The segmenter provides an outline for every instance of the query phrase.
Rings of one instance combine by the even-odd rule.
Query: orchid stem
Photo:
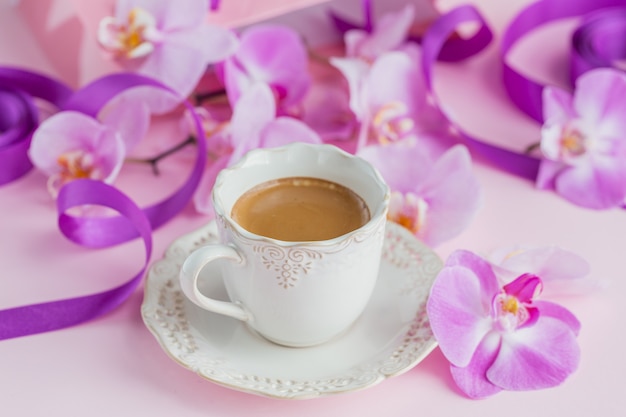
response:
[[[539,149],[540,149],[540,142],[536,142],[526,147],[524,153],[526,154],[530,154]]]
[[[154,174],[158,176],[160,172],[158,168],[158,163],[163,159],[181,150],[191,144],[196,143],[196,138],[193,136],[189,136],[186,140],[160,153],[153,157],[149,158],[142,159],[138,158],[128,158],[127,162],[147,163],[151,165]]]
[[[226,91],[223,89],[219,90],[204,93],[199,93],[194,95],[194,100],[198,105],[210,100],[212,102],[223,100],[226,96]]]

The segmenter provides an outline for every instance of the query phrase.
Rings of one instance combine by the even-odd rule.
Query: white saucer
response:
[[[218,240],[214,222],[176,240],[168,249],[164,258],[154,263],[148,273],[141,312],[145,323],[164,349],[176,362],[215,383],[238,390],[275,398],[298,399],[318,397],[362,389],[409,370],[429,354],[437,346],[426,315],[426,302],[432,282],[442,266],[440,258],[403,228],[393,223],[388,223],[378,283],[373,296],[363,314],[347,332],[334,340],[318,346],[306,348],[289,348],[273,344],[249,330],[242,322],[202,310],[187,300],[181,292],[178,281],[178,272],[186,256],[197,247]],[[201,291],[226,300],[226,293],[220,279],[200,279],[212,283]],[[206,277],[219,272],[215,265],[204,270]]]

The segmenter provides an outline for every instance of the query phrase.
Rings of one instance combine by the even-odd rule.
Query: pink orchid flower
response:
[[[308,54],[300,36],[293,30],[287,27],[272,25],[258,25],[245,30],[241,35],[240,44],[235,54],[226,59],[221,67],[224,82],[230,103],[233,108],[242,95],[256,83],[261,82],[269,85],[277,103],[277,109],[280,114],[289,114],[298,113],[297,107],[305,95],[311,83],[311,79],[308,69]]]
[[[468,251],[455,251],[447,260],[433,285],[427,304],[427,309],[431,327],[441,350],[450,363],[453,378],[461,390],[471,398],[483,398],[504,390],[531,390],[552,387],[560,384],[577,369],[580,353],[576,340],[581,324],[572,313],[560,305],[537,299],[542,287],[542,279],[536,275],[525,273],[502,287],[488,262]]]
[[[60,112],[43,121],[34,133],[29,151],[29,156],[34,166],[49,176],[48,187],[52,195],[56,196],[63,185],[73,180],[86,178],[103,181],[110,184],[114,182],[130,149],[137,144],[147,131],[149,123],[149,114],[144,106],[118,106],[108,108],[106,112],[100,115],[101,121],[75,111],[66,111]]]
[[[570,201],[581,206],[596,209],[604,209],[623,205],[626,197],[626,139],[624,135],[626,131],[626,73],[609,69],[599,69],[588,72],[577,79],[574,95],[557,88],[549,87],[544,90],[543,98],[544,118],[545,122],[542,129],[541,149],[544,156],[537,179],[537,187],[542,188],[553,188],[561,195]]]
[[[407,46],[405,51],[386,52],[371,65],[360,59],[348,58],[332,58],[331,63],[339,69],[347,79],[350,93],[350,107],[361,124],[358,140],[358,148],[372,143],[387,144],[397,142],[415,140],[417,135],[430,134],[441,136],[448,132],[448,124],[442,114],[429,100],[425,83],[419,65],[419,52],[416,47]]]
[[[368,63],[374,62],[378,57],[387,52],[396,50],[403,46],[407,40],[408,35],[415,18],[415,5],[406,5],[401,10],[383,15],[378,21],[376,25],[371,32],[359,29],[353,29],[348,31],[344,36],[344,40],[346,51],[346,56],[352,58],[358,58]]]
[[[470,154],[464,146],[456,145],[441,156],[438,160],[434,161],[417,145],[396,144],[387,146],[370,146],[360,149],[358,155],[371,162],[380,172],[392,191],[388,215],[389,219],[405,227],[427,244],[435,246],[461,233],[471,221],[479,208],[481,197],[480,185],[472,172]]]
[[[271,89],[267,84],[257,83],[241,96],[234,108],[232,117],[228,126],[223,127],[209,138],[209,148],[213,160],[205,172],[194,198],[195,207],[200,213],[212,214],[211,193],[216,177],[220,170],[237,162],[244,154],[253,149],[279,146],[294,142],[322,143],[320,137],[306,125],[298,120],[290,117],[276,117],[276,102]],[[209,122],[207,126],[213,127]]]
[[[547,296],[570,295],[578,295],[588,293],[599,287],[599,283],[590,277],[590,266],[585,259],[574,253],[556,246],[535,247],[526,245],[516,245],[512,247],[503,248],[493,251],[488,258],[498,278],[507,284],[521,274],[530,273],[541,277],[544,285],[543,295]]]
[[[100,22],[98,41],[103,48],[113,54],[118,61],[126,68],[158,80],[176,90],[183,97],[189,95],[205,71],[209,64],[219,62],[234,52],[238,43],[235,35],[231,31],[206,24],[204,19],[208,9],[207,1],[197,0],[118,0],[115,9],[115,16],[106,17]]]

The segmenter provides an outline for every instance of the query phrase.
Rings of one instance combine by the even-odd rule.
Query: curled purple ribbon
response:
[[[11,182],[25,175],[33,167],[26,153],[30,145],[31,137],[39,122],[38,111],[34,102],[34,98],[39,98],[59,107],[67,100],[72,93],[71,89],[60,82],[45,76],[14,68],[0,68],[0,186]]]
[[[111,208],[119,212],[143,239],[146,253],[144,265],[138,273],[125,283],[115,288],[101,292],[89,295],[0,310],[0,340],[18,337],[55,330],[79,324],[98,317],[112,310],[124,302],[132,293],[141,280],[150,259],[152,250],[152,230],[149,222],[144,214],[131,199],[113,187],[101,182],[89,180],[77,180],[72,182],[72,192],[67,196],[68,191],[64,186],[59,195],[61,201],[58,205],[59,210],[63,212],[72,208],[86,204],[96,204]]]
[[[517,106],[521,110],[532,118],[539,122],[543,122],[542,105],[542,92],[545,85],[530,79],[523,75],[507,63],[506,57],[508,53],[519,40],[532,31],[545,24],[567,18],[584,16],[602,9],[626,6],[626,2],[622,0],[579,0],[573,1],[543,0],[535,3],[524,9],[509,25],[503,35],[501,46],[501,59],[503,67],[503,79],[504,85],[511,99]],[[604,65],[602,55],[604,51],[595,42],[587,43],[594,40],[598,34],[605,40],[609,40],[610,50],[614,52],[618,46],[625,47],[623,22],[618,32],[610,33],[616,28],[615,23],[624,17],[622,13],[616,15],[612,12],[604,11],[581,26],[581,32],[573,38],[572,48],[573,52],[571,68],[571,82],[584,71]]]
[[[206,163],[206,141],[200,119],[189,102],[183,102],[192,115],[197,133],[197,156],[192,170],[184,184],[176,191],[158,203],[144,209],[140,208],[126,195],[112,186],[93,180],[75,180],[62,187],[57,198],[58,220],[59,228],[67,238],[83,246],[100,248],[112,246],[138,237],[142,238],[146,253],[144,265],[137,274],[120,286],[104,291],[84,296],[0,310],[0,340],[60,329],[82,323],[101,316],[123,303],[132,293],[143,277],[151,256],[152,248],[152,230],[160,226],[178,214],[190,200],[198,185]],[[135,87],[154,87],[176,95],[173,90],[154,80],[135,74],[114,74],[97,80],[70,96],[62,95],[62,100],[56,101],[62,110],[75,110],[94,117],[107,102],[120,93]],[[74,217],[67,213],[70,209],[82,205],[100,205],[117,211],[120,215],[109,217]]]
[[[422,69],[427,87],[432,94],[436,97],[433,87],[433,72],[435,63],[447,40],[455,32],[459,25],[466,23],[477,23],[481,28],[479,32],[486,30],[487,24],[480,14],[473,6],[465,5],[451,11],[433,23],[422,40]],[[449,121],[454,127],[463,141],[474,154],[504,171],[532,180],[536,178],[539,167],[539,159],[491,145],[468,134],[448,116]]]
[[[601,9],[586,15],[581,23],[572,36],[572,51],[570,69],[572,83],[577,78],[584,73],[595,68],[619,66],[619,61],[626,59],[626,2],[621,3],[625,6]]]
[[[560,19],[583,15],[587,16],[583,21],[572,40],[572,63],[571,68],[572,82],[582,73],[593,68],[614,65],[614,61],[624,57],[626,49],[626,9],[606,9],[610,7],[626,5],[625,0],[582,0],[567,2],[556,0],[543,0],[531,5],[518,14],[505,31],[501,45],[501,57],[503,68],[503,81],[510,98],[522,111],[541,123],[543,119],[542,108],[542,92],[545,86],[524,76],[506,62],[506,56],[518,40],[541,25]],[[444,49],[446,42],[453,33],[458,25],[469,22],[478,24],[482,29],[487,24],[473,6],[460,6],[438,19],[428,30],[422,41],[422,68],[428,89],[434,94],[432,81],[434,64]],[[535,181],[539,169],[540,159],[489,144],[468,134],[449,117],[450,124],[455,127],[463,141],[473,153],[502,170]]]

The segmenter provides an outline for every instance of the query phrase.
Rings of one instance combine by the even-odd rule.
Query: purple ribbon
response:
[[[542,105],[542,91],[545,86],[524,76],[507,63],[506,57],[517,41],[532,31],[545,24],[563,19],[587,15],[602,9],[626,6],[626,0],[574,0],[570,1],[556,0],[543,0],[531,5],[518,14],[504,32],[501,45],[501,58],[503,65],[503,79],[504,85],[511,99],[521,110],[532,118],[539,122],[543,122]],[[581,25],[578,34],[572,38],[572,60],[570,73],[572,83],[581,73],[590,69],[602,66],[609,66],[605,58],[625,47],[623,12],[617,13],[613,10],[605,10]],[[599,45],[596,39],[597,35],[606,46]],[[613,32],[617,26],[617,31]]]
[[[0,68],[0,186],[16,180],[26,174],[33,167],[26,153],[30,145],[31,137],[39,122],[38,112],[33,99],[39,98],[59,107],[67,100],[72,93],[70,88],[59,82],[45,76],[14,68]]]
[[[137,207],[133,201],[121,192],[105,183],[89,180],[77,180],[72,182],[72,192],[68,196],[68,189],[64,187],[60,190],[58,208],[62,212],[84,204],[97,204],[114,209],[127,219],[129,226],[133,226],[144,242],[146,253],[144,265],[138,273],[125,283],[115,288],[94,294],[13,308],[0,311],[0,340],[18,337],[55,330],[79,324],[98,317],[112,310],[124,302],[132,293],[142,278],[151,256],[152,246],[151,227],[144,213]]]
[[[524,112],[539,122],[543,121],[542,108],[542,91],[545,86],[522,75],[506,62],[506,56],[518,40],[541,25],[560,19],[583,15],[587,15],[572,38],[571,78],[573,82],[581,73],[597,67],[614,66],[614,62],[624,57],[626,52],[626,9],[607,9],[607,7],[626,6],[626,0],[580,0],[574,1],[544,0],[533,4],[522,11],[510,24],[504,34],[501,46],[501,57],[503,68],[503,82],[512,101]],[[443,53],[447,41],[459,25],[465,23],[477,23],[480,28],[479,33],[486,30],[487,24],[475,8],[471,6],[461,6],[451,11],[433,23],[422,40],[423,57],[422,62],[422,69],[429,90],[434,94],[432,83],[432,75],[435,61]],[[455,127],[463,141],[473,153],[502,170],[535,181],[540,163],[540,159],[491,145],[466,133],[453,120],[449,119],[450,123]],[[464,55],[449,57],[453,60]]]
[[[433,87],[433,75],[434,65],[447,40],[455,32],[459,25],[466,23],[477,23],[480,27],[479,32],[484,31],[487,25],[478,11],[472,6],[467,5],[458,7],[440,18],[429,28],[422,41],[422,68],[427,87],[436,98]],[[535,180],[539,167],[539,159],[488,144],[468,134],[449,117],[450,122],[457,131],[465,144],[475,155],[505,171],[531,180]]]
[[[83,246],[100,248],[112,246],[139,237],[143,239],[146,255],[144,264],[140,271],[125,283],[112,289],[84,296],[0,310],[0,340],[55,330],[82,323],[101,316],[123,303],[132,293],[143,277],[151,256],[152,246],[152,230],[162,225],[181,211],[191,199],[198,185],[206,164],[206,142],[201,122],[190,103],[183,103],[193,116],[197,135],[197,156],[192,170],[184,184],[172,194],[154,205],[141,209],[125,194],[113,187],[101,182],[92,180],[75,180],[62,187],[57,198],[58,220],[59,228],[67,238]],[[95,117],[103,106],[116,95],[134,87],[155,87],[176,95],[172,90],[156,81],[136,74],[114,74],[97,80],[70,96],[60,95],[63,99],[55,100],[62,110],[74,110]],[[120,215],[109,217],[75,217],[68,214],[68,210],[82,205],[100,205],[117,211]]]

